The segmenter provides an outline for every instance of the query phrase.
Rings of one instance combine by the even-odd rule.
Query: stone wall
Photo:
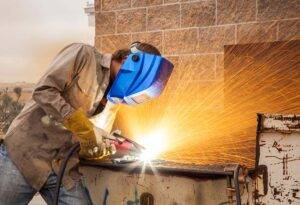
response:
[[[201,71],[197,79],[201,81],[214,81],[222,77],[222,68],[218,68],[218,65],[222,65],[223,51],[223,45],[240,44],[258,42],[266,42],[282,40],[296,39],[300,39],[300,4],[298,0],[204,0],[200,1],[186,0],[95,0],[96,22],[96,31],[95,46],[103,52],[111,52],[118,48],[125,47],[129,45],[133,40],[145,41],[153,44],[159,48],[165,56],[178,56],[189,59],[189,55],[198,56],[200,60],[204,58],[207,62],[205,68],[199,68]]]

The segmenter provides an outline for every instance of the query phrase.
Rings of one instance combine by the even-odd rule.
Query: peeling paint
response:
[[[299,192],[300,188],[300,145],[300,129],[299,125],[300,121],[300,116],[294,115],[264,115],[262,124],[260,126],[258,148],[259,157],[258,165],[261,166],[263,165],[267,167],[268,171],[268,191],[266,194],[257,196],[256,200],[258,204],[270,204],[274,205],[285,204],[299,204],[300,202]]]
[[[295,131],[300,132],[300,116],[296,115],[265,115],[263,119],[263,130],[271,130],[284,132]]]

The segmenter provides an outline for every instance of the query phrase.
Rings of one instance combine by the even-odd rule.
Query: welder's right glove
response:
[[[80,143],[81,149],[79,153],[80,157],[90,159],[100,159],[103,157],[108,155],[110,150],[109,145],[102,140],[101,139],[97,141],[97,139],[94,131],[94,127],[93,125],[86,116],[82,109],[78,109],[70,115],[66,117],[63,121],[64,126],[74,134],[79,141]]]

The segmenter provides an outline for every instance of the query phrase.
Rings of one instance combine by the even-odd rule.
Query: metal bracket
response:
[[[229,172],[233,172],[233,178],[234,186],[232,186],[231,177],[229,176],[227,176],[227,188],[228,198],[230,203],[233,203],[233,193],[235,193],[236,203],[237,205],[241,205],[241,193],[240,184],[242,184],[246,183],[246,177],[248,174],[248,172],[246,168],[238,164],[234,164],[236,165],[232,165],[225,167],[224,171]]]

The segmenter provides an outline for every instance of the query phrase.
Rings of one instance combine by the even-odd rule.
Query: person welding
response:
[[[159,95],[167,83],[173,68],[172,63],[162,57],[158,49],[150,44],[134,42],[129,49],[116,50],[113,54],[100,54],[96,48],[85,44],[75,43],[64,48],[53,60],[45,74],[39,81],[34,90],[31,98],[26,104],[24,108],[11,125],[0,146],[0,205],[19,205],[28,204],[38,191],[48,204],[52,204],[55,186],[60,166],[66,154],[75,143],[80,143],[80,151],[73,154],[67,164],[65,173],[59,191],[59,204],[70,204],[83,205],[92,204],[91,200],[82,180],[82,176],[79,171],[79,158],[92,159],[100,159],[105,156],[112,155],[118,152],[118,146],[109,140],[110,133],[102,129],[95,127],[89,118],[96,117],[109,105],[116,105],[120,103],[134,105],[145,102]]]

